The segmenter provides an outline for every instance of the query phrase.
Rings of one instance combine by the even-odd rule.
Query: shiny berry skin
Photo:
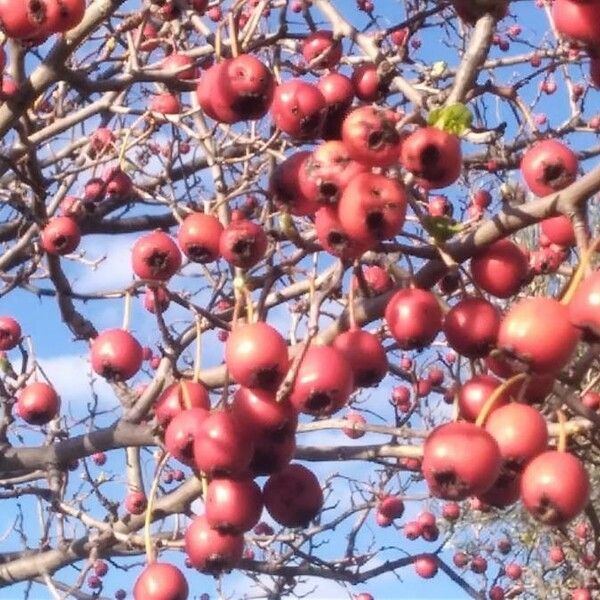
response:
[[[111,329],[101,332],[91,343],[91,360],[94,371],[109,381],[124,381],[134,376],[141,367],[143,360],[143,349],[137,340],[128,332],[122,329]]]
[[[526,279],[529,268],[527,258],[518,246],[509,240],[502,239],[479,251],[471,260],[471,273],[475,284],[490,294],[499,298],[508,298],[517,293],[521,288]]]
[[[230,571],[242,557],[244,546],[244,539],[242,534],[232,534],[220,531],[212,528],[204,515],[195,518],[188,527],[185,534],[185,550],[192,566],[202,572],[216,575],[222,572]]]
[[[376,335],[358,328],[354,328],[338,335],[333,342],[333,347],[342,352],[352,369],[355,387],[368,387],[375,386],[387,375],[388,365],[386,353],[380,341]]]
[[[131,514],[136,515],[140,515],[144,513],[146,509],[147,505],[147,499],[144,493],[140,491],[131,491],[125,498],[124,506],[126,511]]]
[[[502,320],[498,337],[498,348],[524,362],[533,372],[542,374],[555,372],[563,368],[569,361],[577,345],[580,335],[578,329],[571,324],[567,307],[552,298],[540,297],[525,298],[514,304]]]
[[[403,185],[396,180],[372,173],[360,173],[353,178],[344,190],[339,203],[338,217],[344,230],[357,244],[372,247],[380,241],[392,238],[399,234],[404,223],[406,211],[406,195]]]
[[[158,423],[164,426],[168,425],[171,419],[184,410],[191,408],[201,408],[206,410],[210,410],[210,401],[208,393],[206,389],[202,383],[185,380],[174,383],[165,388],[157,400],[154,409],[155,416]]]
[[[219,251],[222,257],[231,264],[239,268],[248,269],[254,266],[261,261],[265,254],[268,246],[268,242],[267,237],[262,226],[251,221],[243,219],[232,221],[223,231],[220,237],[219,246]]]
[[[472,424],[456,422],[439,426],[430,433],[425,442],[422,470],[432,495],[446,500],[462,500],[471,495],[476,495],[487,491],[494,483],[500,473],[501,459],[498,445],[492,436],[482,429]]]
[[[178,233],[178,240],[179,246],[184,254],[192,261],[205,264],[216,260],[219,256],[219,243],[220,237],[223,231],[223,227],[218,219],[214,216],[201,213],[193,213],[186,217],[180,227]]]
[[[204,408],[195,407],[182,410],[170,419],[165,431],[165,446],[171,455],[185,465],[194,466],[194,443],[197,437],[202,434],[202,428],[203,424],[208,417],[210,413]]]
[[[550,139],[538,142],[525,152],[521,161],[521,170],[524,178],[530,190],[538,196],[544,196],[565,188],[575,181],[578,167],[578,160],[574,152],[557,140]]]
[[[189,593],[189,588],[186,579],[179,569],[170,563],[154,562],[147,565],[136,581],[133,590],[133,596],[134,600],[187,600]]]
[[[81,232],[76,220],[70,217],[64,216],[52,218],[44,228],[41,233],[41,243],[43,248],[48,254],[59,255],[64,255],[72,253],[79,245],[81,238]]]
[[[501,381],[490,375],[475,375],[463,383],[458,390],[458,405],[461,417],[468,421],[475,422],[488,399],[501,384]],[[490,414],[494,411],[507,404],[510,400],[511,390],[507,390],[497,399],[490,410]]]
[[[566,247],[572,246],[576,244],[574,228],[570,218],[564,215],[560,215],[542,220],[540,224],[540,231],[548,239],[550,243]]]
[[[557,526],[566,524],[580,514],[588,503],[590,492],[590,484],[588,475],[584,466],[580,460],[570,453],[551,450],[539,455],[530,462],[524,471],[521,480],[521,498],[526,509],[538,520],[548,525]]]
[[[155,281],[167,281],[180,269],[182,260],[180,251],[173,239],[167,234],[159,230],[146,234],[136,240],[132,249],[132,264],[134,273],[140,278]]]
[[[57,415],[60,408],[60,399],[53,387],[46,383],[41,382],[37,382],[28,385],[23,389],[19,395],[16,405],[16,409],[19,416],[28,423],[34,425],[43,425],[49,422]]]
[[[271,107],[271,113],[274,123],[280,130],[294,138],[302,140],[313,139],[319,137],[327,114],[325,98],[317,87],[307,82],[295,79],[279,84],[275,90],[274,98]]]
[[[349,422],[351,425],[342,429],[342,431],[345,435],[351,439],[359,439],[365,435],[365,431],[357,428],[356,425],[366,425],[366,419],[359,413],[355,411],[351,411],[345,416],[345,420]]]
[[[419,576],[425,579],[431,579],[438,573],[438,563],[436,557],[430,554],[422,554],[417,557],[413,563],[415,571]]]
[[[233,476],[244,474],[249,467],[253,454],[254,432],[249,432],[244,425],[232,412],[224,410],[213,411],[203,422],[194,442],[194,458],[196,468],[210,476],[224,475]]]
[[[403,141],[400,156],[403,166],[417,177],[420,184],[427,189],[435,189],[447,187],[456,181],[460,175],[462,168],[462,155],[459,137],[431,126],[418,129]]]
[[[580,283],[568,306],[569,318],[572,324],[581,330],[585,341],[594,342],[600,339],[600,271],[595,271]]]
[[[19,323],[11,317],[7,316],[2,316],[0,319],[0,351],[7,351],[12,349],[17,346],[21,338],[22,331]]]
[[[289,400],[297,411],[315,416],[330,416],[345,406],[353,389],[354,383],[352,369],[342,352],[333,347],[313,345],[309,347],[304,356],[296,376]]]
[[[493,305],[485,299],[477,297],[465,297],[452,307],[444,317],[443,330],[449,345],[458,353],[468,358],[481,358],[487,355],[495,345],[501,321],[500,311]]]
[[[260,487],[250,478],[233,479],[217,478],[209,482],[205,502],[205,516],[210,526],[223,532],[234,533],[243,533],[251,530],[259,521],[263,506],[262,493]]]
[[[272,390],[276,390],[287,372],[289,366],[288,347],[286,341],[278,331],[263,321],[244,325],[236,325],[231,332],[225,344],[225,362],[230,374],[236,382],[245,387]]]
[[[397,114],[390,110],[385,110],[369,106],[363,106],[353,109],[345,118],[342,125],[342,140],[351,158],[367,166],[390,166],[397,162],[401,144],[400,134],[396,130]]]
[[[342,45],[340,40],[334,40],[332,31],[322,30],[318,30],[308,35],[304,40],[302,44],[302,54],[307,64],[310,68],[321,69],[326,69],[334,67],[339,63],[342,55]]]
[[[398,291],[389,301],[385,310],[385,320],[391,334],[398,343],[401,349],[405,350],[423,348],[431,343],[442,327],[442,312],[435,295],[428,291],[417,288],[408,288]]]

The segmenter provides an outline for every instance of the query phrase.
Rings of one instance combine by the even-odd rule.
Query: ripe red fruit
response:
[[[326,115],[326,104],[324,96],[316,86],[304,81],[294,79],[283,83],[277,86],[271,107],[271,112],[274,123],[283,132],[295,138],[303,140],[312,139],[319,137]]]
[[[244,538],[242,534],[232,534],[211,528],[205,516],[203,515],[195,518],[188,527],[185,534],[185,550],[192,566],[200,571],[216,575],[224,571],[230,571],[242,557],[244,546]]]
[[[13,349],[20,341],[22,332],[20,325],[16,320],[8,316],[2,316],[0,319],[0,351],[7,351]]]
[[[60,399],[54,388],[46,383],[40,382],[36,382],[26,386],[19,395],[16,406],[16,409],[19,416],[28,423],[34,425],[43,425],[49,422],[57,415],[60,408]]]
[[[500,381],[494,377],[489,375],[476,375],[464,382],[458,391],[458,403],[460,414],[465,420],[475,422],[491,394],[501,385]],[[491,409],[490,415],[494,411],[507,404],[510,399],[510,390],[506,390],[495,402]]]
[[[219,249],[220,237],[223,231],[223,227],[218,218],[214,216],[201,213],[192,213],[185,218],[178,231],[178,240],[179,246],[184,254],[193,262],[206,263],[216,260],[219,256]]]
[[[299,180],[301,193],[313,204],[326,205],[337,204],[343,191],[358,174],[366,171],[366,167],[351,158],[347,148],[342,142],[334,140],[322,143],[308,156],[307,160],[303,162]]]
[[[393,285],[391,278],[386,270],[376,264],[362,269],[362,273],[366,284],[367,291],[374,295],[380,295],[391,289]],[[353,289],[363,291],[355,275],[352,280]]]
[[[552,373],[561,369],[567,364],[579,341],[579,331],[571,324],[567,307],[552,298],[534,297],[522,300],[512,306],[502,321],[498,337],[498,347],[508,354],[521,360],[533,371],[539,373]]]
[[[546,524],[556,526],[565,524],[577,516],[585,507],[589,499],[590,487],[588,475],[581,461],[571,453],[556,451],[547,451],[533,459],[524,470],[521,481],[521,495],[524,506],[535,518]]]
[[[333,347],[342,352],[353,372],[354,382],[355,387],[368,387],[375,386],[387,375],[388,363],[386,353],[380,341],[376,335],[358,328],[354,328],[338,335],[333,342]]]
[[[381,79],[377,71],[377,67],[372,64],[364,64],[354,68],[351,80],[357,97],[365,102],[374,102],[380,99],[388,92],[389,88],[388,82]]]
[[[520,492],[520,477],[509,471],[506,472],[502,471],[499,477],[490,489],[476,497],[472,499],[472,503],[478,502],[477,507],[473,504],[471,509],[485,512],[489,512],[491,506],[502,509],[512,505],[518,501]]]
[[[344,260],[348,261],[353,260],[361,256],[367,249],[356,240],[351,238],[341,224],[337,207],[324,206],[317,211],[315,215],[315,228],[319,242],[325,251]]]
[[[341,409],[347,402],[353,388],[353,376],[351,367],[343,353],[333,347],[327,346],[311,345],[306,352],[297,373],[289,400],[297,411],[316,416],[329,416]]]
[[[76,27],[82,20],[85,13],[86,5],[85,0],[46,0],[45,4],[47,12],[44,28],[45,33],[66,32]]]
[[[157,400],[154,409],[155,416],[158,423],[164,426],[168,425],[173,418],[184,410],[192,408],[210,409],[210,401],[208,393],[202,383],[184,380],[174,383],[165,388]]]
[[[144,493],[140,491],[132,491],[126,496],[124,504],[125,510],[129,513],[135,515],[139,515],[144,513],[146,509],[147,505],[147,499]]]
[[[64,216],[52,218],[43,229],[41,233],[41,243],[43,248],[48,254],[59,255],[65,255],[74,251],[79,245],[81,238],[81,232],[76,220],[70,217]]]
[[[310,470],[299,464],[289,464],[278,473],[271,475],[263,489],[263,497],[265,507],[273,519],[285,527],[307,527],[311,520],[315,518],[322,508],[324,499],[318,479]]]
[[[96,560],[93,565],[95,574],[99,577],[103,577],[107,574],[109,569],[108,565],[105,561],[101,560]]]
[[[560,35],[574,41],[591,46],[597,46],[600,42],[600,35],[596,26],[600,17],[600,6],[595,2],[591,2],[575,0],[555,0],[552,5],[552,15],[555,27]]]
[[[375,514],[375,520],[378,526],[383,528],[388,527],[393,523],[393,519],[390,518],[378,511]]]
[[[308,66],[315,69],[326,69],[334,67],[339,63],[342,55],[342,47],[341,40],[334,40],[333,32],[325,30],[318,30],[308,35],[304,40],[302,44],[302,54]]]
[[[503,462],[503,473],[514,476],[520,474],[528,462],[547,449],[548,441],[548,434],[546,422],[540,412],[529,405],[513,403],[500,407],[491,413],[485,422],[485,428],[494,438],[498,444]]]
[[[19,39],[32,39],[42,34],[44,28],[47,22],[47,16],[48,8],[46,3],[35,0],[27,0],[17,3],[12,2],[9,0],[0,0],[0,20],[3,30],[7,37]]]
[[[581,397],[581,401],[583,405],[587,408],[591,410],[598,410],[600,407],[600,393],[590,390]]]
[[[364,106],[353,109],[345,118],[342,127],[342,140],[351,158],[367,166],[389,166],[397,162],[401,144],[401,138],[396,129],[397,118],[393,111],[381,109],[371,106]]]
[[[501,459],[499,448],[493,437],[481,428],[469,423],[454,422],[439,426],[432,431],[425,441],[422,470],[432,495],[446,500],[462,500],[469,496],[484,493],[493,485],[500,473]]]
[[[167,310],[170,304],[170,297],[166,289],[162,286],[153,286],[147,288],[143,300],[144,308],[149,312],[153,314],[162,313]]]
[[[438,573],[438,565],[437,558],[431,554],[422,554],[417,557],[413,563],[415,571],[419,576],[425,579],[431,579]]]
[[[184,80],[194,79],[196,76],[196,69],[194,65],[194,59],[190,56],[189,56],[175,52],[165,58],[162,62],[161,69],[166,72],[174,75],[177,79]]]
[[[268,437],[257,438],[255,442],[249,468],[248,469],[253,476],[269,475],[280,471],[286,467],[292,459],[296,450],[296,437],[294,432],[289,432],[284,430],[280,435],[273,434]],[[255,432],[257,436],[259,432]]]
[[[94,463],[98,466],[103,466],[106,462],[106,454],[103,452],[97,452],[91,455],[91,457]]]
[[[570,600],[592,600],[592,596],[590,591],[586,588],[576,588],[571,592]]]
[[[295,433],[298,420],[298,415],[290,403],[285,401],[277,402],[273,394],[267,391],[257,389],[253,390],[242,387],[236,391],[231,408],[233,413],[239,421],[245,424],[247,428],[255,432],[258,439],[281,441],[286,437]]]
[[[218,113],[221,109],[220,98],[225,99],[226,110],[233,112],[236,121],[255,120],[263,117],[268,111],[274,96],[275,82],[272,73],[263,63],[253,56],[248,54],[242,54],[225,62],[224,72],[225,78],[218,84],[227,88],[222,95],[213,94],[213,107]]]
[[[164,115],[177,114],[181,113],[181,105],[177,96],[169,92],[163,92],[153,96],[149,104],[149,110],[153,112],[159,113]]]
[[[582,330],[584,340],[591,342],[597,341],[600,337],[600,271],[595,271],[580,283],[568,306],[569,317],[572,324]]]
[[[460,506],[455,502],[448,502],[443,505],[442,510],[442,514],[444,518],[450,521],[456,521],[460,516]]]
[[[165,281],[171,278],[181,267],[181,254],[174,240],[167,234],[158,230],[147,234],[137,239],[132,249],[132,263],[133,271],[139,278],[156,281]]]
[[[332,72],[319,78],[317,86],[325,98],[326,106],[326,117],[322,133],[324,140],[334,139],[339,140],[341,137],[341,130],[343,121],[352,103],[354,96],[354,86],[352,82],[348,77],[336,72]]]
[[[187,600],[189,592],[188,584],[180,569],[169,563],[154,562],[147,565],[136,581],[133,590],[133,594],[134,600]]]
[[[276,390],[285,376],[289,366],[288,347],[286,341],[278,331],[263,321],[249,324],[234,326],[225,344],[225,362],[230,374],[236,382],[245,387],[272,390]]]
[[[143,360],[143,349],[137,340],[128,332],[122,329],[109,329],[99,334],[91,343],[91,360],[94,371],[109,381],[124,381],[134,376],[141,367]]]
[[[477,297],[465,297],[449,310],[444,319],[443,331],[450,346],[458,353],[469,358],[480,358],[486,356],[495,345],[500,325],[500,311],[493,305],[485,299]]]
[[[379,502],[377,508],[378,512],[390,519],[400,519],[404,513],[405,507],[402,498],[395,496],[384,496]]]
[[[165,446],[171,455],[184,464],[190,466],[194,466],[194,442],[202,433],[202,425],[209,416],[209,412],[204,408],[189,408],[179,412],[170,419],[165,431]]]
[[[418,539],[421,535],[423,531],[423,526],[419,522],[415,521],[411,521],[404,524],[403,528],[404,534],[407,539],[412,541]]]
[[[262,260],[266,252],[268,245],[267,237],[262,226],[256,223],[243,219],[233,221],[224,229],[220,237],[219,246],[219,252],[224,259],[233,265],[240,268],[247,269],[252,267]]]
[[[442,188],[450,185],[456,181],[460,175],[462,167],[462,156],[459,137],[433,127],[424,127],[418,129],[405,139],[402,144],[400,158],[404,167],[416,176],[420,184],[427,189],[433,189]]]
[[[345,435],[351,439],[358,439],[364,436],[365,431],[358,429],[354,427],[355,424],[360,425],[366,424],[366,419],[359,413],[354,411],[350,411],[344,418],[353,425],[343,428],[342,431]]]
[[[276,203],[283,206],[295,216],[304,216],[314,214],[318,207],[317,198],[306,196],[302,188],[307,186],[300,180],[306,178],[306,164],[313,154],[308,151],[301,151],[293,154],[288,157],[274,169],[270,182],[270,189]]]
[[[129,175],[118,167],[110,167],[103,173],[103,178],[105,182],[105,191],[108,198],[115,199],[126,199],[133,193],[133,183]]]
[[[406,211],[406,195],[403,185],[396,180],[384,176],[371,173],[360,173],[353,178],[344,190],[339,203],[338,217],[344,230],[357,244],[367,246],[374,246],[380,241],[395,237],[401,230],[404,223]]]
[[[501,298],[508,298],[518,292],[525,280],[528,272],[528,263],[527,258],[518,246],[508,239],[502,239],[479,251],[471,260],[471,274],[476,285],[494,296]]]
[[[469,560],[469,558],[466,553],[462,552],[458,551],[460,552],[456,552],[453,556],[453,562],[457,568],[463,568],[468,564]]]
[[[373,596],[371,594],[363,592],[354,596],[354,600],[375,600]]]
[[[417,288],[408,288],[397,291],[389,301],[385,310],[385,320],[391,334],[398,343],[400,348],[404,350],[423,348],[431,343],[442,327],[442,311],[435,295],[429,291]]]
[[[505,566],[505,571],[506,575],[509,579],[516,580],[520,578],[522,574],[522,566],[517,563],[510,563]]]
[[[214,412],[202,422],[202,426],[195,440],[194,447],[194,455],[196,468],[209,476],[218,475],[230,475],[243,474],[248,468],[252,458],[253,440],[245,427],[232,413],[224,410]]]
[[[93,132],[92,132],[89,138],[90,148],[94,153],[100,153],[111,147],[115,139],[112,130],[106,127],[100,127]]]
[[[243,533],[252,529],[259,521],[263,509],[262,493],[260,488],[251,478],[243,478],[238,480],[218,478],[209,483],[205,500],[206,519],[210,526],[221,531],[231,533]]]
[[[544,196],[563,189],[575,181],[578,167],[578,160],[573,151],[557,140],[550,139],[538,142],[524,154],[521,163],[521,170],[524,178],[531,191],[538,196]]]
[[[570,218],[564,215],[559,215],[541,221],[540,226],[541,233],[546,236],[550,243],[566,247],[575,245],[575,233]]]
[[[549,558],[553,563],[558,564],[562,562],[565,558],[564,552],[561,547],[557,546],[550,547],[550,549],[548,554]]]

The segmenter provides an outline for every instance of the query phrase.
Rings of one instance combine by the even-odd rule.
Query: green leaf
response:
[[[444,216],[425,216],[422,221],[424,227],[430,235],[434,238],[436,242],[442,243],[448,240],[463,229],[463,225],[454,221],[448,217]]]
[[[432,126],[452,134],[459,136],[463,134],[466,130],[470,128],[472,122],[473,116],[467,106],[461,103],[457,103],[449,106],[435,109],[429,113],[427,121],[428,125]]]

